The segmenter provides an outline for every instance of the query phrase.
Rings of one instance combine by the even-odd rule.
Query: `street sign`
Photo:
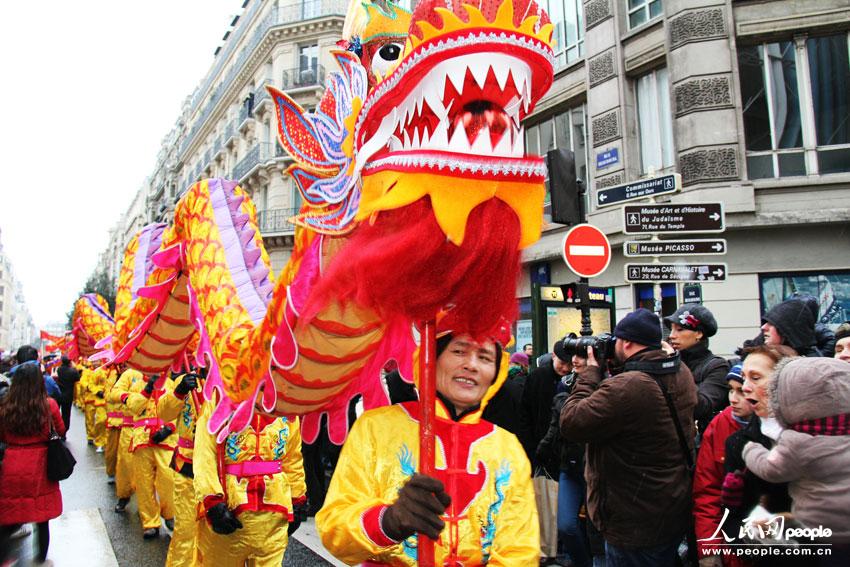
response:
[[[727,244],[725,239],[684,239],[686,240],[642,241],[626,241],[623,245],[624,255],[630,257],[653,256],[679,256],[702,255],[725,255],[727,251]]]
[[[603,169],[612,165],[619,163],[619,154],[617,148],[613,148],[597,153],[597,169]]]
[[[667,263],[649,264],[639,264],[625,263],[625,279],[629,282],[698,282],[705,283],[726,281],[728,269],[727,264],[723,263],[713,264],[671,264]]]
[[[688,283],[683,285],[682,295],[683,293],[683,303],[686,304],[693,303],[702,304],[702,289],[700,283]]]
[[[540,296],[541,300],[546,301],[557,301],[561,302],[564,301],[564,298],[562,290],[560,286],[540,286]]]
[[[637,199],[672,193],[681,189],[681,175],[677,173],[638,181],[626,184],[603,189],[597,189],[597,207],[603,207]]]
[[[581,224],[575,226],[565,235],[562,250],[563,257],[568,267],[580,277],[588,278],[598,276],[607,268],[611,258],[610,244],[605,234],[595,226],[588,224]]]
[[[623,207],[624,234],[665,233],[690,233],[723,232],[725,228],[725,218],[723,204],[719,202],[712,203],[660,204],[636,205],[627,205]]]

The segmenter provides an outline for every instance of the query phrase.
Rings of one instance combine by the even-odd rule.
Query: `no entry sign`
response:
[[[569,230],[565,237],[562,250],[564,259],[569,268],[580,277],[588,278],[598,276],[607,268],[611,258],[610,244],[605,234],[599,229],[589,224],[580,224]]]

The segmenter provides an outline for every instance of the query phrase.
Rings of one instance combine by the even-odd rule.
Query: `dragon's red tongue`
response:
[[[500,108],[487,101],[475,101],[465,105],[461,111],[456,114],[453,120],[453,133],[456,128],[464,127],[470,145],[476,140],[480,131],[485,127],[489,127],[491,142],[494,147],[508,128],[509,119],[506,113]]]

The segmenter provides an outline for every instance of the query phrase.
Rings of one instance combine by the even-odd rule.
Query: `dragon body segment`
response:
[[[133,305],[119,325],[114,359],[151,373],[177,365],[193,333],[197,330],[196,361],[210,368],[204,395],[217,403],[208,427],[221,439],[247,426],[255,409],[273,415],[305,415],[302,424],[304,441],[315,440],[322,415],[327,413],[330,439],[339,444],[345,439],[349,401],[361,395],[366,409],[389,403],[381,378],[385,364],[395,358],[403,377],[412,378],[415,322],[438,315],[455,331],[502,337],[516,310],[514,297],[520,249],[540,237],[545,172],[541,158],[523,156],[521,122],[552,82],[551,26],[545,14],[530,0],[486,0],[474,6],[426,0],[411,14],[393,4],[352,2],[344,40],[333,54],[337,67],[315,112],[307,112],[284,93],[269,87],[278,117],[279,140],[296,162],[288,169],[305,202],[296,217],[295,247],[287,265],[275,280],[257,225],[255,206],[236,182],[209,178],[192,185],[177,205],[173,225],[159,232],[161,243],[136,300],[122,298],[121,306]]]

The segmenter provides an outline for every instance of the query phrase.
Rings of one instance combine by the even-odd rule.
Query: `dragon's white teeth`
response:
[[[479,65],[477,66],[470,66],[469,70],[470,70],[478,86],[483,90],[485,86],[487,76],[491,65]]]
[[[490,136],[489,126],[484,126],[479,132],[477,137],[471,147],[471,153],[481,155],[486,155],[491,154],[493,149],[492,146]]]
[[[465,78],[467,67],[462,61],[452,61],[447,70],[446,69],[446,74],[449,79],[458,93],[463,93]]]
[[[448,150],[460,153],[469,153],[470,148],[464,127],[456,128],[448,145]]]
[[[420,140],[418,128],[414,128],[413,133],[413,137],[411,141],[411,144],[412,148],[416,149],[420,148]]]
[[[510,66],[501,64],[497,64],[492,67],[500,89],[504,91],[507,81],[509,75],[511,70]]]
[[[439,150],[449,150],[448,131],[448,123],[445,121],[441,121],[431,136],[429,144],[432,149]]]
[[[421,116],[423,106],[424,98],[422,93],[417,93],[415,99],[416,97],[416,106],[417,114]]]
[[[500,156],[511,157],[513,154],[513,149],[511,141],[511,136],[510,131],[505,131],[497,144],[493,149],[492,154],[495,156]]]
[[[411,142],[409,133],[408,133],[406,129],[404,132],[403,149],[410,149],[411,145]]]
[[[524,128],[520,128],[516,134],[513,143],[513,157],[524,157]]]
[[[388,147],[390,151],[399,151],[403,149],[402,141],[395,136],[391,136],[388,142]]]
[[[423,126],[422,130],[421,143],[421,147],[428,147],[429,145],[429,133],[427,127],[428,126]]]
[[[431,110],[439,120],[443,120],[447,119],[448,113],[446,108],[444,107],[442,99],[443,90],[436,91],[432,89],[427,89],[424,94],[425,101]],[[445,76],[443,76],[443,81],[444,83]]]

